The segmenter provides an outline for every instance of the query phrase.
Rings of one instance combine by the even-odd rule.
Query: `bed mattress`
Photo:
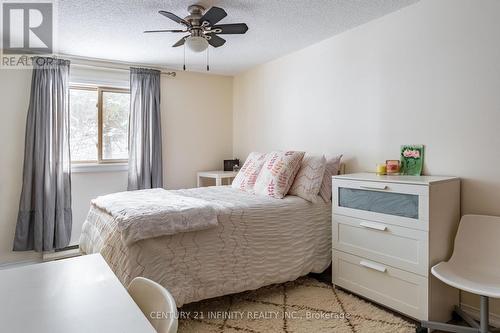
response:
[[[141,240],[130,245],[123,244],[113,216],[92,206],[83,227],[79,246],[83,253],[101,253],[122,283],[127,286],[134,277],[141,276],[154,280],[168,289],[174,297],[178,306],[195,301],[259,288],[270,284],[291,281],[310,272],[323,272],[331,263],[331,205],[319,200],[314,204],[299,197],[290,196],[280,199],[254,195],[226,186],[219,186],[171,191],[176,194],[203,199],[220,206],[217,227],[209,229]]]

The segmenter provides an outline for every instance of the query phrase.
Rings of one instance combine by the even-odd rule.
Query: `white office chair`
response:
[[[176,333],[178,328],[177,311],[175,300],[169,292],[161,285],[151,280],[141,277],[135,277],[128,286],[128,292],[155,329],[159,333]]]
[[[489,330],[489,298],[500,298],[500,217],[473,215],[466,215],[462,217],[456,237],[452,256],[448,262],[442,262],[432,267],[431,272],[438,279],[451,286],[480,296],[480,319],[479,323],[462,311],[457,305],[454,312],[472,327],[466,327],[436,322],[423,321],[421,327],[449,332],[466,333],[477,333],[500,332],[499,329]]]

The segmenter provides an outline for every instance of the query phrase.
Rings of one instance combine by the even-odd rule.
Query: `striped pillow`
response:
[[[251,152],[247,158],[243,166],[238,173],[233,181],[231,187],[242,190],[247,192],[254,193],[254,186],[257,178],[263,166],[266,159],[266,153]]]
[[[321,188],[319,193],[325,202],[330,202],[332,198],[332,176],[336,175],[339,173],[342,154],[337,156],[329,157],[328,155],[326,158],[326,166]]]
[[[322,183],[326,166],[326,158],[323,156],[306,155],[302,161],[300,170],[299,170],[291,188],[290,189],[289,194],[298,196],[306,200],[313,202],[317,202],[318,196]]]
[[[287,194],[300,167],[304,152],[290,151],[284,152],[273,152],[267,155],[265,162],[255,184],[255,193],[281,199]]]

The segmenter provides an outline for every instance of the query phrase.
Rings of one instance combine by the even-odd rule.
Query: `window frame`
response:
[[[110,87],[104,86],[96,86],[74,85],[70,85],[69,90],[82,90],[93,91],[97,92],[97,106],[96,104],[97,112],[98,138],[97,147],[97,160],[79,160],[71,161],[72,164],[113,164],[128,163],[128,159],[103,159],[103,147],[102,143],[103,139],[103,93],[109,92],[112,93],[125,93],[130,95],[130,90],[125,88]]]

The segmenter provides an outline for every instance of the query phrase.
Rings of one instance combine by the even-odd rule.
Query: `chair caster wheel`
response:
[[[428,329],[424,327],[418,326],[416,328],[416,333],[427,333],[428,331]]]

